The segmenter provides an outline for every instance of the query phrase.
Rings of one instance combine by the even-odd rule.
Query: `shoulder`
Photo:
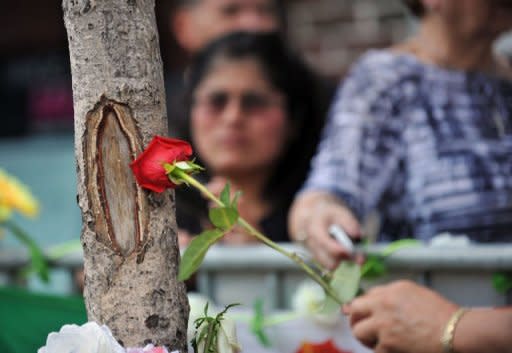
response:
[[[410,55],[402,54],[389,50],[370,50],[360,57],[360,58],[352,67],[348,75],[341,86],[344,91],[387,92],[391,89],[401,87],[406,84],[417,83],[422,80],[424,72],[424,68],[422,64]]]

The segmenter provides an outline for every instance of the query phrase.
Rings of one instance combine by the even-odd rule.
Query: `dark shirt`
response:
[[[211,226],[208,219],[208,209],[207,201],[201,196],[199,192],[194,189],[185,186],[181,186],[175,190],[176,200],[176,214],[178,227],[187,231],[192,235],[197,235]],[[272,211],[261,220],[257,226],[267,237],[276,242],[290,242],[287,226],[287,215],[288,207],[278,207]]]

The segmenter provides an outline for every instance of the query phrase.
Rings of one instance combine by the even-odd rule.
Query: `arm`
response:
[[[373,288],[365,295],[355,299],[352,303],[344,307],[344,311],[350,316],[350,321],[355,337],[367,346],[373,348],[376,352],[401,353],[443,353],[441,338],[448,322],[459,307],[431,290],[408,281],[400,281],[387,285]],[[462,316],[456,324],[453,339],[453,348],[456,353],[498,353],[512,352],[512,309],[487,309],[472,309]]]
[[[360,222],[366,215],[375,210],[377,206],[387,208],[385,202],[381,202],[384,194],[389,191],[389,187],[396,178],[399,165],[404,150],[402,140],[402,130],[405,124],[406,115],[401,116],[399,107],[404,101],[400,86],[387,75],[383,79],[380,65],[363,63],[346,79],[333,104],[317,153],[312,162],[311,170],[303,189],[294,202],[289,217],[289,229],[293,238],[304,243],[320,263],[329,268],[333,268],[339,260],[348,256],[347,252],[327,234],[330,224],[337,224],[352,238],[361,237]]]
[[[505,308],[490,308],[472,309],[463,316],[456,327],[453,344],[455,352],[460,353],[508,353],[512,352],[512,306]]]

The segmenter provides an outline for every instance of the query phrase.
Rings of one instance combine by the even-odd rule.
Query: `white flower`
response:
[[[309,280],[304,280],[298,287],[292,299],[292,306],[293,310],[312,319],[318,324],[326,326],[335,326],[341,318],[341,314],[337,311],[332,313],[321,313],[325,298],[325,293],[321,286],[314,282]]]
[[[218,339],[218,353],[235,353],[241,351],[241,347],[238,342],[235,322],[228,317],[224,316],[221,322],[221,326],[219,330]]]
[[[216,353],[237,353],[241,351],[241,347],[238,342],[236,330],[236,325],[234,321],[230,318],[224,315],[220,322],[220,326],[218,331],[217,342],[217,349]],[[204,352],[204,340],[199,343],[198,348],[198,352]],[[198,332],[199,332],[203,329],[205,324],[204,324],[199,327]]]
[[[125,353],[124,349],[115,339],[106,325],[99,326],[96,322],[89,322],[81,326],[75,325],[64,325],[59,332],[53,332],[48,335],[46,345],[38,350],[38,353]]]

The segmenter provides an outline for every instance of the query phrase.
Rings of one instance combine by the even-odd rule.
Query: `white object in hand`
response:
[[[351,255],[354,251],[354,247],[353,243],[349,237],[346,233],[340,226],[336,224],[332,224],[329,228],[328,230],[329,234],[335,238],[343,247],[347,249],[347,250]]]

